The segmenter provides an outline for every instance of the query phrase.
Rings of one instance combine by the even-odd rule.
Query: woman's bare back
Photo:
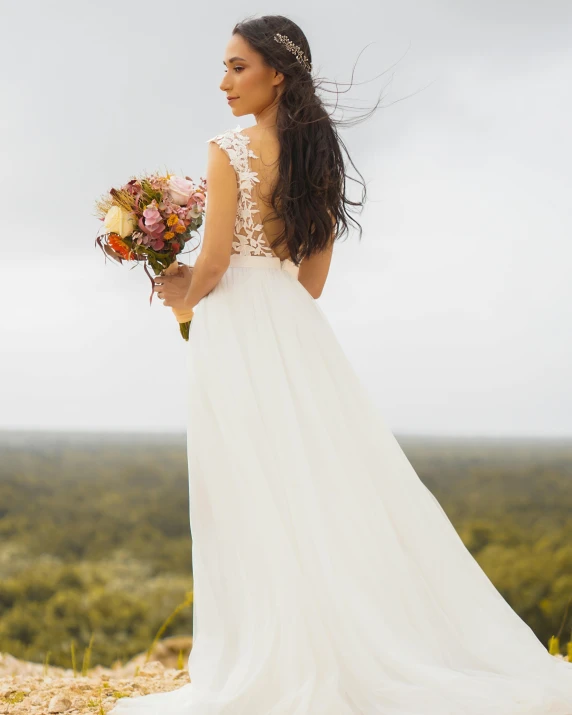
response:
[[[260,221],[264,227],[264,234],[269,246],[284,231],[284,223],[282,219],[271,218],[275,213],[270,203],[272,192],[278,178],[280,147],[279,141],[272,129],[261,127],[255,125],[242,130],[243,134],[249,137],[249,147],[258,158],[249,157],[249,165],[251,170],[257,173],[258,181],[253,184],[251,194],[253,200],[260,212]],[[286,246],[281,244],[277,249],[273,249],[274,253],[279,256],[281,260],[291,257]]]

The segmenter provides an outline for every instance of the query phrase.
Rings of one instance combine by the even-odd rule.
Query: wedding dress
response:
[[[252,192],[259,178],[248,160],[255,156],[240,126],[211,138],[225,151],[238,176],[239,197],[231,264],[216,287],[196,306],[189,342],[188,466],[194,588],[193,645],[188,664],[191,682],[174,691],[118,700],[112,715],[451,715],[572,715],[572,663],[552,656],[526,623],[514,612],[470,554],[434,495],[424,486],[351,366],[320,306],[297,279],[297,265],[274,254],[264,236]]]

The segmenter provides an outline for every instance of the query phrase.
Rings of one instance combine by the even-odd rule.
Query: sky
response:
[[[140,172],[165,168],[197,179],[206,173],[207,139],[228,128],[253,126],[254,116],[235,117],[220,88],[226,46],[235,23],[248,17],[283,13],[300,25],[310,42],[315,73],[344,90],[340,102],[356,109],[333,113],[346,120],[373,107],[381,93],[381,107],[367,120],[340,133],[367,186],[367,202],[357,219],[364,230],[360,241],[356,230],[336,245],[328,280],[319,302],[349,358],[393,432],[405,435],[561,437],[572,435],[572,282],[571,278],[572,192],[572,3],[562,0],[399,1],[315,2],[310,13],[306,2],[183,3],[123,0],[1,2],[0,49],[3,106],[0,115],[0,180],[4,199],[0,228],[3,259],[0,344],[0,429],[184,432],[186,416],[186,349],[171,312],[156,299],[149,306],[150,282],[140,266],[133,270],[106,260],[94,241],[100,225],[93,212],[96,198]]]

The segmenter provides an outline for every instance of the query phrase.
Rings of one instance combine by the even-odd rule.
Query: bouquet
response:
[[[149,264],[156,275],[172,275],[180,271],[177,258],[194,232],[202,225],[206,202],[206,179],[201,177],[201,183],[197,187],[189,176],[183,177],[168,173],[164,175],[153,173],[133,178],[119,189],[111,188],[109,192],[96,201],[96,214],[104,224],[104,231],[97,235],[96,242],[106,255],[119,262],[127,261],[142,262],[154,288],[154,281],[147,268]],[[184,339],[188,340],[193,311],[180,312],[172,308]],[[152,288],[150,306],[154,292]]]

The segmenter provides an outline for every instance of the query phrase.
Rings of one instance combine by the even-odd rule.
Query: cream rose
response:
[[[124,238],[132,234],[137,226],[136,220],[133,214],[114,204],[107,212],[104,220],[104,224],[108,231],[115,233]]]

